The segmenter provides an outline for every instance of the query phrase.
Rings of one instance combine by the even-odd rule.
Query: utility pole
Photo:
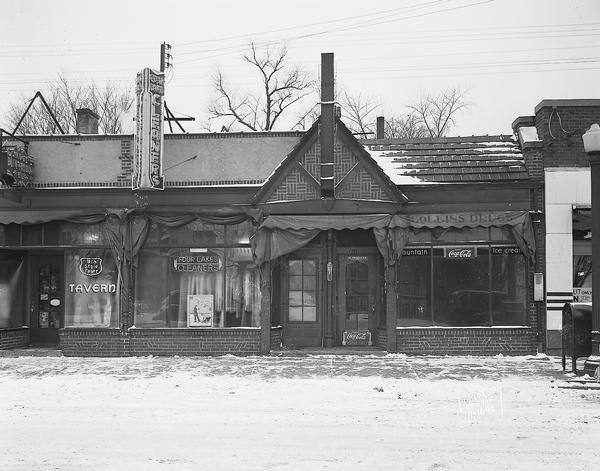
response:
[[[171,62],[172,56],[170,53],[171,49],[171,45],[164,42],[161,44],[160,61],[160,71],[163,72],[169,67],[173,67]]]

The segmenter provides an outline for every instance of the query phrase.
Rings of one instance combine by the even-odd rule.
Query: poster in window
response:
[[[188,327],[211,327],[213,318],[214,296],[212,295],[187,295],[187,317],[188,321],[187,323]]]

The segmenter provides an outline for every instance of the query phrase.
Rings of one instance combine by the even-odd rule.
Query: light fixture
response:
[[[600,152],[600,124],[594,123],[586,133],[582,135],[584,146],[585,152],[589,154],[592,153]]]

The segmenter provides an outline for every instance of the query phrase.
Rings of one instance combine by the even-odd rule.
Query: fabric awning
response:
[[[45,211],[41,210],[19,210],[17,211],[0,211],[0,224],[38,224],[58,220],[87,219],[94,222],[98,222],[106,217],[107,212],[93,212],[89,210],[49,210]]]
[[[386,214],[366,215],[334,215],[268,216],[251,239],[256,263],[260,265],[264,262],[292,252],[310,243],[321,231],[331,229],[337,230],[350,229],[372,229],[379,249],[386,262],[390,264],[397,262],[404,247],[409,244],[416,230],[440,228],[451,228],[498,227],[507,232],[533,264],[535,256],[535,240],[529,211],[493,211],[491,212],[472,212],[390,215]]]
[[[508,231],[523,253],[527,255],[529,261],[532,265],[535,260],[535,240],[531,218],[528,211],[491,211],[487,212],[466,212],[450,213],[394,215],[390,222],[389,241],[392,246],[390,250],[397,260],[406,244],[410,243],[412,230],[427,228],[453,228],[498,227]]]

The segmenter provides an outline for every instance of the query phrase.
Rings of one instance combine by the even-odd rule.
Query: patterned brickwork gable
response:
[[[353,199],[377,200],[382,201],[393,201],[378,183],[374,181],[373,177],[366,169],[361,168],[340,185],[340,189],[336,189],[336,198]]]
[[[361,145],[347,129],[341,121],[337,121],[333,162],[335,197],[345,199],[379,201],[391,202],[396,201],[405,201],[404,195],[398,190]],[[321,149],[319,139],[318,122],[316,122],[300,143],[270,178],[256,196],[257,202],[265,203],[321,199],[320,187],[321,177],[320,171]]]
[[[318,181],[320,180],[320,167],[319,163],[320,147],[318,141],[311,146],[300,160],[300,164]]]
[[[336,184],[343,179],[358,162],[358,160],[346,146],[337,139],[334,148],[334,183]],[[319,143],[315,142],[304,155],[300,160],[301,165],[312,175],[318,180],[320,179],[320,167],[319,163],[320,147]]]
[[[296,165],[294,169],[289,172],[277,189],[277,190],[272,193],[267,202],[282,201],[292,201],[318,199],[319,195],[313,184],[309,181],[309,177],[304,174]]]
[[[336,143],[334,149],[334,184],[337,185],[350,171],[358,162],[358,160],[345,145],[336,140]]]

